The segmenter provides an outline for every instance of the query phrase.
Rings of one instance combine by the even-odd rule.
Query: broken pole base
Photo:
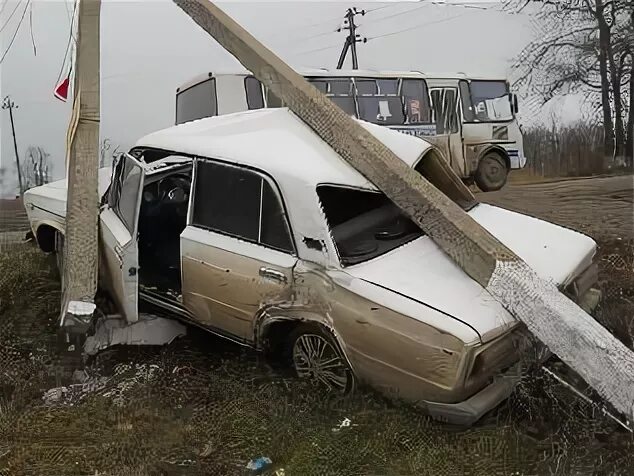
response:
[[[66,307],[62,317],[61,327],[67,329],[73,333],[81,333],[85,334],[89,329],[97,308],[95,303],[88,301],[70,301]]]
[[[119,315],[104,316],[96,321],[94,334],[87,337],[84,346],[84,352],[89,356],[95,355],[100,351],[116,345],[143,345],[158,346],[171,343],[174,339],[186,335],[187,330],[186,326],[175,320],[148,314],[141,314],[138,321],[133,323],[127,323],[123,317]]]
[[[530,332],[542,342],[564,362],[572,368],[591,386],[631,422],[634,422],[634,353],[580,307],[561,293],[555,285],[542,279],[524,262],[498,262],[486,290],[497,300],[504,305],[510,313],[525,324]]]

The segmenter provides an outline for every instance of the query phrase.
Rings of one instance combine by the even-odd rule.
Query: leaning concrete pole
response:
[[[524,322],[530,331],[582,377],[618,410],[629,418],[634,417],[634,354],[578,306],[559,292],[556,286],[540,278],[530,267],[423,177],[404,163],[390,150],[252,36],[209,0],[174,0],[193,20],[234,56],[345,160],[381,190],[422,228],[468,275],[479,283],[516,318]]]
[[[92,316],[93,302],[97,285],[98,247],[98,183],[100,96],[100,12],[101,0],[79,0],[78,12],[77,50],[75,67],[73,108],[67,136],[67,197],[66,226],[64,242],[64,259],[61,325],[72,324],[66,318],[70,316],[79,318]]]

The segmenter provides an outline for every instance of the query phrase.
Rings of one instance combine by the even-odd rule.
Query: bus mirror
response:
[[[517,114],[519,110],[518,105],[518,99],[516,94],[512,93],[511,93],[509,97],[511,104],[512,111],[516,114]]]

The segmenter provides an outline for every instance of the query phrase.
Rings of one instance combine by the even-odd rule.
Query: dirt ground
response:
[[[563,181],[518,185],[512,184],[497,192],[479,194],[478,197],[483,201],[532,215],[588,234],[598,240],[631,240],[634,236],[634,177],[631,175],[610,177],[573,179]]]
[[[461,429],[434,422],[411,407],[385,401],[367,389],[346,401],[328,398],[272,367],[259,356],[193,329],[187,337],[163,348],[133,348],[105,350],[79,372],[83,362],[69,344],[56,340],[55,325],[59,303],[59,285],[52,261],[27,244],[12,244],[0,248],[0,475],[242,475],[250,459],[267,455],[274,463],[266,474],[302,475],[508,475],[631,474],[634,458],[634,438],[544,373],[528,373],[512,397],[473,428]],[[591,235],[599,244],[600,286],[606,298],[594,316],[631,347],[634,334],[634,283],[633,176],[510,186],[499,192],[479,195],[479,199],[559,223]],[[12,219],[11,230],[21,227]],[[346,417],[351,424],[339,428]]]

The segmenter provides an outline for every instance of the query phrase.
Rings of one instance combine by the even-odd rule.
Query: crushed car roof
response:
[[[346,162],[329,146],[287,108],[255,110],[206,118],[170,127],[147,135],[137,142],[136,147],[148,147],[196,156],[222,160],[263,170],[275,178],[283,188],[291,182],[313,187],[322,183],[345,185],[372,189],[376,188]],[[431,145],[418,138],[363,121],[357,121],[366,129],[381,141],[411,167]]]

